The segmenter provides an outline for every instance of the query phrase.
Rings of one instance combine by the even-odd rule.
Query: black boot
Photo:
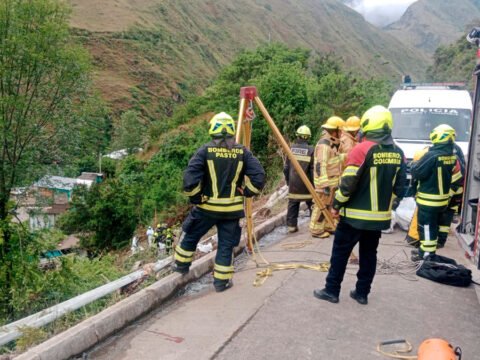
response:
[[[175,272],[177,272],[183,275],[184,275],[188,274],[189,270],[189,265],[185,266],[186,265],[180,265],[176,263],[175,263],[171,266],[171,270]]]
[[[363,305],[367,305],[368,303],[368,299],[366,295],[364,295],[358,294],[356,290],[351,290],[350,295],[351,298],[355,300],[360,304]]]
[[[218,292],[222,292],[232,287],[233,287],[233,281],[231,280],[229,280],[225,282],[214,282],[214,287],[217,293]]]
[[[315,289],[313,293],[316,298],[323,300],[328,301],[332,303],[338,303],[339,301],[339,297],[335,295],[330,293],[325,289]]]

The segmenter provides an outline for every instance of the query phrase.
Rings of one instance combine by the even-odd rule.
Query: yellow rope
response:
[[[398,341],[394,341],[388,342],[390,341],[379,343],[377,346],[377,351],[381,354],[388,357],[396,359],[407,360],[417,360],[418,356],[406,355],[412,351],[413,347],[407,340],[400,340]],[[390,353],[383,350],[382,347],[388,345],[392,345],[395,344],[405,344],[405,347],[402,349],[394,350],[394,351]]]
[[[264,284],[267,279],[272,276],[274,271],[298,269],[304,269],[325,272],[329,270],[330,265],[328,262],[324,262],[316,264],[298,263],[271,263],[263,256],[257,239],[255,233],[252,228],[252,233],[251,235],[253,240],[252,255],[253,260],[258,267],[265,267],[264,269],[256,273],[256,277],[253,283],[253,286],[258,287]],[[313,243],[311,240],[307,240],[305,241],[288,243],[280,245],[286,250],[293,250],[302,248]],[[257,256],[264,262],[261,265],[257,260]]]

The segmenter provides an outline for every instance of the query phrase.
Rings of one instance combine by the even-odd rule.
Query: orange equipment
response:
[[[454,349],[453,346],[446,341],[442,339],[432,339],[427,339],[420,345],[418,353],[418,360],[456,360],[458,355],[458,359],[462,359],[461,358],[462,353],[459,347]]]
[[[416,356],[408,354],[413,350],[413,346],[406,340],[394,340],[381,342],[377,346],[377,351],[383,355],[391,358],[405,360],[461,360],[462,356],[462,350],[458,347],[455,348],[445,340],[436,338],[424,340],[419,348],[418,355]],[[384,350],[385,346],[397,345],[397,349],[392,352],[388,352]],[[403,348],[398,348],[398,345],[403,345]]]

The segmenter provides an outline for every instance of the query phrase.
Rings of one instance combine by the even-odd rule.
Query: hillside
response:
[[[294,47],[301,46],[322,53],[334,52],[343,59],[347,67],[356,69],[367,75],[378,75],[396,79],[406,72],[422,77],[428,63],[428,58],[366,22],[360,15],[337,0],[305,0],[300,2],[292,0],[225,0],[220,2],[211,0],[194,1],[164,0],[71,0],[73,7],[71,25],[92,54],[96,68],[96,83],[102,94],[113,106],[116,111],[132,107],[141,110],[145,117],[155,119],[170,114],[174,102],[181,102],[183,94],[197,92],[213,78],[242,48],[253,48],[268,41],[282,42]]]
[[[475,46],[466,41],[465,37],[463,36],[451,45],[439,47],[435,52],[433,65],[427,70],[427,79],[433,81],[463,81],[469,84],[469,88],[473,90],[473,79],[472,75],[476,64],[476,51]]]
[[[476,22],[480,24],[480,0],[460,0],[450,1],[428,0],[419,0],[410,6],[400,20],[386,27],[385,30],[390,34],[396,37],[404,43],[412,45],[428,54],[433,54],[438,46],[449,44],[457,40],[460,36],[464,35],[469,31],[472,24]]]

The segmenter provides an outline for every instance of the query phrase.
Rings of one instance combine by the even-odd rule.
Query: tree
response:
[[[116,134],[115,147],[118,149],[126,149],[129,155],[135,152],[136,148],[142,145],[143,139],[143,127],[140,121],[138,111],[130,110],[123,113],[120,119],[120,123],[117,129]]]
[[[76,135],[73,131],[81,126],[77,113],[88,94],[89,59],[84,49],[72,43],[69,33],[68,24],[69,9],[63,3],[56,0],[2,0],[0,7],[0,212],[0,287],[4,290],[1,295],[0,309],[12,312],[10,301],[13,261],[10,250],[11,231],[9,217],[9,200],[11,189],[29,180],[29,174],[40,165],[50,162],[63,161],[66,155],[63,145],[75,140]]]
[[[141,217],[142,189],[134,183],[125,182],[119,179],[108,179],[104,182],[95,185],[89,190],[81,186],[75,189],[73,198],[69,210],[60,218],[59,225],[62,230],[68,233],[80,233],[83,239],[82,245],[93,251],[108,249],[118,249],[127,245]]]

